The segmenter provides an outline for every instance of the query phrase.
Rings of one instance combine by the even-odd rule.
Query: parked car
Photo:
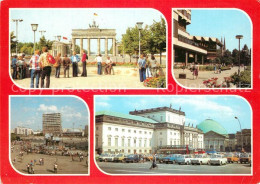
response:
[[[200,155],[195,155],[195,158],[191,158],[191,164],[193,165],[197,164],[195,165],[209,164],[210,157],[208,155],[204,154],[198,154]]]
[[[227,164],[227,159],[224,155],[216,154],[214,155],[212,155],[210,159],[210,165],[220,165]]]
[[[108,163],[109,162],[113,162],[115,157],[117,156],[114,154],[110,154],[107,158]]]
[[[167,156],[162,154],[161,154],[157,154],[159,155],[156,155],[156,161],[160,162],[158,163],[163,163],[163,158]]]
[[[133,162],[131,163],[139,162],[139,155],[135,154],[130,154],[130,156],[129,154],[125,160],[126,164],[127,163]]]
[[[114,157],[114,162],[125,162],[125,157],[126,159],[125,154],[119,154]]]
[[[232,153],[229,153],[224,156],[227,158],[227,162],[230,163],[238,162],[237,163],[239,162],[239,157]]]
[[[162,159],[164,164],[165,162],[166,164],[171,163],[175,163],[175,162],[177,158],[180,154],[172,154],[170,155],[169,155],[165,157]]]
[[[191,162],[191,157],[192,159],[191,155],[179,155],[181,156],[177,157],[176,162],[177,163],[180,165],[183,164],[187,164],[188,166]]]
[[[101,154],[98,159],[100,162],[105,161],[103,162],[107,162],[110,155],[108,154]]]
[[[148,156],[147,154],[145,158],[146,160],[147,161],[152,161],[153,159],[153,155],[152,154],[148,154]]]
[[[241,164],[246,163],[250,163],[251,159],[251,155],[246,153],[240,155],[240,159],[239,160]]]

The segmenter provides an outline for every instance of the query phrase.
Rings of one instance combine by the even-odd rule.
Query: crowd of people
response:
[[[154,55],[151,55],[151,58],[149,59],[148,55],[141,54],[139,59],[138,60],[139,73],[140,77],[140,82],[142,82],[147,79],[145,78],[155,77],[157,76],[157,72],[159,68],[159,64],[155,58]]]

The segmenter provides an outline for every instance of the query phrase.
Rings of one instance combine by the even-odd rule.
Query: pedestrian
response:
[[[54,66],[56,69],[55,78],[59,78],[61,65],[62,60],[61,57],[61,53],[58,53],[58,54],[55,59],[55,63]]]
[[[40,66],[42,70],[41,79],[41,88],[44,88],[44,82],[46,76],[46,85],[45,87],[48,88],[50,87],[50,81],[51,69],[51,65],[52,65],[49,61],[47,57],[48,57],[48,49],[47,47],[43,47],[42,50],[43,53],[41,55],[39,59]]]
[[[18,68],[18,77],[19,79],[23,79],[23,74],[24,70],[23,69],[25,65],[24,61],[23,60],[22,56],[20,56],[19,55],[18,60],[16,63]]]
[[[148,56],[147,54],[145,60],[146,58],[146,78],[148,78],[152,77],[151,72],[151,65],[150,61],[148,57]]]
[[[156,163],[156,154],[154,154],[153,157],[152,164],[150,168],[150,169],[157,168],[158,170],[158,167]]]
[[[34,160],[34,165],[36,165],[36,161],[37,162],[35,158]]]
[[[151,68],[151,75],[154,77],[156,77],[157,73],[157,60],[156,60],[154,55],[151,55],[151,62],[150,60]]]
[[[97,71],[98,75],[102,75],[102,58],[100,53],[95,59],[95,60],[97,63]]]
[[[69,57],[68,58],[66,54],[65,53],[63,61],[64,73],[64,78],[66,78],[66,72],[67,74],[68,79],[69,77],[69,72],[71,61]]]
[[[193,80],[195,76],[195,79],[199,79],[198,78],[199,67],[197,62],[195,62],[194,67],[193,76]]]
[[[78,63],[80,60],[79,56],[77,55],[75,51],[73,51],[73,55],[71,56],[71,60],[73,68],[73,77],[77,77],[78,75]]]
[[[42,158],[42,165],[44,165],[44,158]]]
[[[30,173],[30,164],[28,162],[27,167],[27,171],[29,175]]]
[[[16,65],[17,61],[17,55],[13,55],[15,56],[12,58],[12,66],[13,72],[12,77],[13,79],[17,79],[17,63]]]
[[[54,173],[57,173],[57,169],[58,167],[57,163],[54,163]]]
[[[31,82],[30,87],[33,88],[34,88],[34,78],[36,78],[36,88],[39,88],[39,81],[41,70],[40,66],[39,65],[39,50],[36,50],[34,54],[31,58],[29,62],[31,71]]]
[[[146,67],[145,69],[146,63],[146,61],[143,54],[141,54],[139,60],[138,59],[139,72],[140,78],[140,82],[143,82],[146,78],[146,73],[145,75],[146,71]]]
[[[106,65],[104,71],[105,69],[105,74],[109,74],[110,76],[113,62],[111,58],[108,56],[106,61]]]
[[[24,61],[23,74],[22,78],[24,78],[22,79],[26,78],[27,65],[25,61],[25,54],[22,54],[22,60]]]
[[[86,61],[88,58],[87,53],[86,55],[85,50],[82,50],[82,59],[81,57],[82,65],[82,75],[80,76],[85,77],[87,77],[87,68],[86,70],[87,61]]]

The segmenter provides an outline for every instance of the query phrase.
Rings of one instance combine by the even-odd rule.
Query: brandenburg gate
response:
[[[91,49],[90,40],[93,39],[97,39],[97,54],[101,54],[100,49],[100,39],[105,39],[105,55],[108,55],[108,39],[112,39],[112,44],[113,50],[112,48],[113,54],[113,56],[116,56],[116,30],[114,29],[99,29],[99,26],[97,26],[94,20],[92,25],[91,26],[90,24],[88,29],[72,29],[72,51],[75,51],[76,39],[79,39],[80,41],[80,50],[84,49],[83,48],[83,39],[86,39],[87,41],[87,51],[88,55],[91,55]]]

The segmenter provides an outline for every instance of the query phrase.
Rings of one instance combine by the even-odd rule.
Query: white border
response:
[[[250,17],[245,11],[238,8],[191,8],[185,7],[187,8],[172,8],[171,11],[172,32],[172,36],[171,41],[172,39],[171,50],[172,55],[171,58],[172,59],[171,62],[172,64],[171,71],[173,79],[175,80],[178,85],[185,89],[190,89],[207,90],[220,90],[225,89],[223,90],[227,90],[230,88],[195,88],[184,86],[181,84],[179,82],[175,77],[174,72],[174,68],[173,47],[174,43],[173,42],[173,33],[174,29],[173,16],[173,10],[179,9],[204,10],[233,10],[240,11],[244,14],[245,14],[249,21],[251,25],[251,88],[236,88],[231,90],[241,90],[253,89],[253,25],[252,21]]]
[[[75,90],[80,89],[90,89],[97,90],[95,89],[101,90],[105,89],[110,90],[110,89],[115,90],[163,90],[168,89],[168,53],[169,55],[168,48],[168,37],[169,39],[168,32],[168,23],[163,13],[158,10],[154,8],[92,8],[88,7],[80,8],[71,8],[67,7],[69,8],[9,8],[9,25],[8,30],[9,30],[8,34],[9,42],[8,48],[9,50],[9,54],[8,59],[10,60],[8,61],[9,67],[9,76],[13,83],[18,87],[22,89],[33,90],[48,90],[55,89],[59,90],[64,89],[71,89]],[[143,9],[151,9],[156,11],[160,13],[162,17],[163,18],[164,18],[166,25],[166,68],[166,72],[165,76],[166,82],[166,87],[164,88],[90,88],[86,86],[85,88],[25,88],[20,86],[13,80],[11,72],[11,65],[10,61],[11,57],[10,36],[10,31],[11,31],[10,27],[11,21],[10,23],[11,17],[11,10],[15,10],[18,9],[28,10],[33,9],[71,9],[87,9],[85,10],[94,9],[115,9],[116,12],[116,9],[136,9],[140,10],[140,14],[141,13]]]
[[[9,144],[8,148],[9,156],[9,161],[12,168],[18,173],[25,176],[64,176],[90,176],[90,156],[92,156],[90,153],[90,114],[89,108],[87,104],[84,100],[77,96],[71,95],[32,95],[9,95],[9,136],[8,134],[9,138],[8,143]],[[12,96],[13,97],[25,97],[23,98],[30,97],[37,98],[48,97],[53,98],[57,97],[61,97],[66,98],[66,97],[75,98],[81,101],[86,105],[86,109],[88,110],[88,148],[88,173],[86,174],[26,174],[21,172],[16,169],[11,160],[11,102],[10,104]]]
[[[116,176],[130,176],[128,175],[137,176],[253,176],[253,112],[252,108],[250,104],[244,97],[237,95],[205,95],[208,96],[229,97],[231,96],[236,97],[238,97],[245,101],[248,105],[251,111],[251,158],[252,162],[251,169],[251,174],[167,174],[162,173],[154,174],[114,174],[108,173],[102,170],[97,163],[95,157],[95,145],[96,147],[95,141],[95,137],[93,137],[93,156],[94,162],[97,168],[103,173],[107,175]],[[101,97],[107,96],[110,97],[121,97],[125,96],[130,97],[132,96],[141,97],[142,95],[94,95],[94,114],[93,118],[94,118],[93,124],[94,122],[93,129],[94,127],[93,136],[97,135],[95,133],[96,129],[95,122],[95,106],[96,98]],[[180,96],[205,96],[203,95],[177,95]],[[175,95],[157,95],[161,97],[166,96],[177,96]],[[145,96],[153,96],[151,95],[143,95]]]

